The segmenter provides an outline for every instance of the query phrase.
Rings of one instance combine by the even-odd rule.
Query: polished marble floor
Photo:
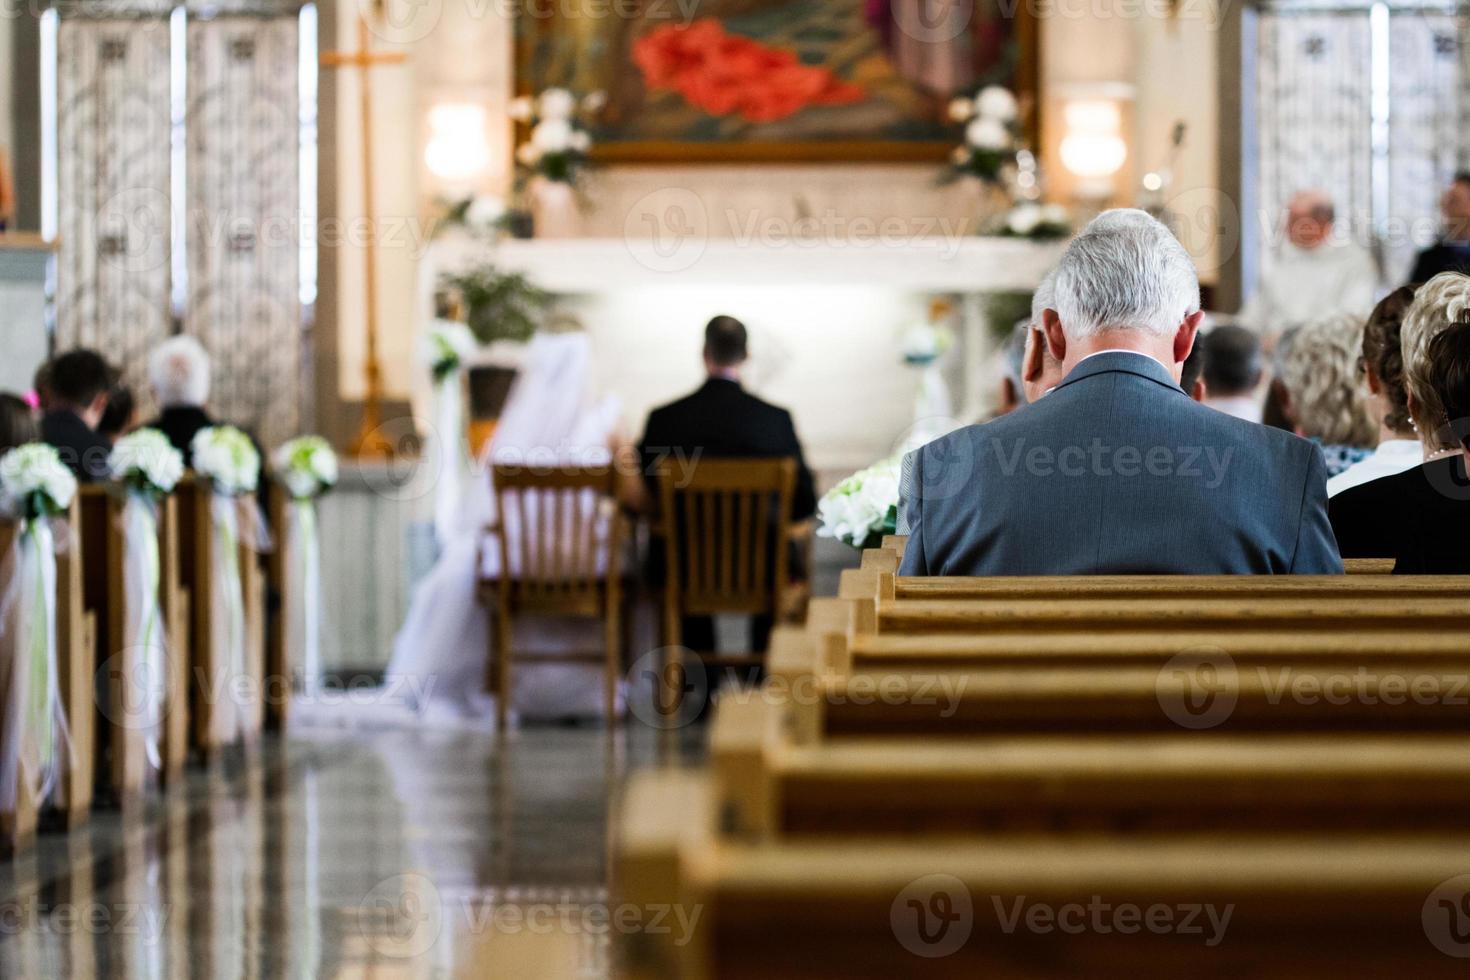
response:
[[[619,946],[608,923],[608,831],[612,802],[624,776],[634,767],[697,762],[702,740],[696,727],[676,745],[635,724],[613,738],[597,728],[529,728],[502,740],[480,733],[391,731],[269,740],[252,752],[191,773],[185,784],[132,812],[100,812],[82,831],[44,833],[34,851],[0,868],[0,977],[237,978],[608,977]]]

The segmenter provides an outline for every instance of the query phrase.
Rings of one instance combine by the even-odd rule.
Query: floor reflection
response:
[[[695,761],[701,741],[693,731],[674,747],[647,729],[635,727],[613,738],[596,729],[527,729],[502,742],[481,734],[392,732],[269,740],[254,752],[190,774],[184,785],[128,812],[100,812],[83,832],[43,834],[34,850],[0,869],[0,977],[235,978],[608,977],[619,925],[607,897],[609,811],[615,790],[631,767]]]

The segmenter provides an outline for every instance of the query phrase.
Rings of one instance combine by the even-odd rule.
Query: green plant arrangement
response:
[[[501,271],[493,263],[483,262],[459,272],[441,274],[439,286],[459,295],[466,312],[467,324],[480,344],[489,344],[499,340],[523,342],[530,339],[537,329],[542,314],[550,304],[551,296],[533,284],[523,274]]]

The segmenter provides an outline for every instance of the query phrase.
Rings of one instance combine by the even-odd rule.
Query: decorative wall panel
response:
[[[217,414],[252,430],[269,448],[298,433],[301,419],[303,326],[300,299],[298,24],[295,16],[222,16],[207,20],[191,19],[187,32],[187,204],[186,247],[188,279],[185,331],[197,336],[214,357],[212,404]]]
[[[170,71],[168,22],[160,16],[125,19],[62,18],[58,31],[57,54],[59,247],[56,341],[58,350],[80,345],[96,348],[125,370],[125,378],[147,405],[146,354],[153,345],[170,333]]]

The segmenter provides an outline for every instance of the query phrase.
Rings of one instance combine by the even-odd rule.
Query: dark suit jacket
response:
[[[745,392],[737,381],[711,377],[694,393],[651,412],[638,450],[646,480],[656,498],[658,491],[653,471],[659,461],[669,457],[676,466],[683,462],[692,465],[698,458],[743,457],[795,457],[797,468],[792,518],[801,519],[813,514],[816,504],[813,478],[806,465],[790,413]]]
[[[62,462],[83,482],[104,482],[109,476],[107,461],[112,448],[107,439],[93,430],[74,412],[64,409],[56,409],[46,413],[41,420],[40,431],[42,440],[57,449]]]
[[[1466,474],[1463,456],[1435,460],[1399,474],[1385,477],[1343,491],[1330,501],[1330,517],[1343,557],[1396,558],[1395,574],[1470,574],[1470,480]]]
[[[1419,253],[1409,280],[1410,284],[1422,284],[1440,273],[1450,271],[1470,274],[1470,244],[1439,242]]]
[[[1234,418],[1194,402],[1176,384],[1162,364],[1136,353],[1107,351],[1084,360],[1045,398],[986,424],[961,429],[908,455],[901,494],[910,537],[899,573],[906,575],[991,575],[1341,573],[1342,566],[1327,518],[1324,459],[1316,445],[1286,432]]]
[[[202,408],[194,406],[172,406],[162,410],[159,416],[146,425],[161,431],[175,448],[183,455],[186,466],[192,466],[191,442],[200,430],[217,425],[213,418]]]

